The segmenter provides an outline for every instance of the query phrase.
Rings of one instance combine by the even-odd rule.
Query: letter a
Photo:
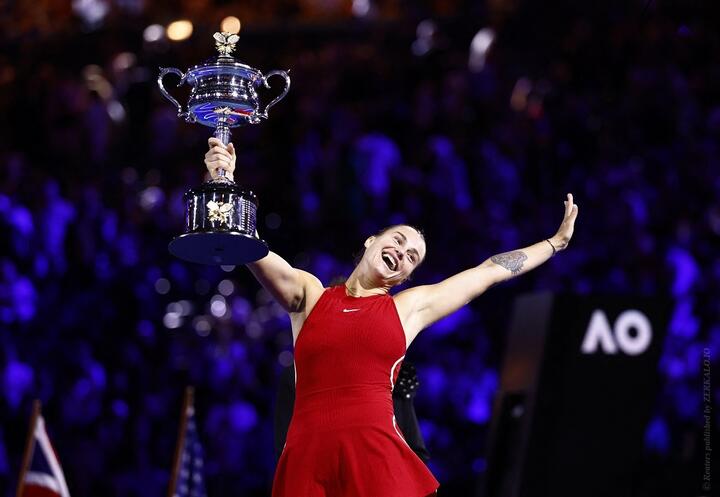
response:
[[[616,354],[618,349],[614,341],[610,324],[604,312],[600,310],[595,310],[592,314],[581,348],[582,353],[587,354],[595,353],[599,344],[604,352],[608,354]]]

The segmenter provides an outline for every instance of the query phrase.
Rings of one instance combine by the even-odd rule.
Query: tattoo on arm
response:
[[[513,275],[517,274],[522,270],[524,261],[527,260],[527,255],[521,251],[513,251],[496,255],[491,257],[491,261],[496,264],[501,266],[510,271]]]

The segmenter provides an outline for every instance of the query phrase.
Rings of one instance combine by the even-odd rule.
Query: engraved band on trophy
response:
[[[215,32],[214,37],[219,55],[189,69],[184,73],[175,68],[159,68],[158,85],[163,95],[178,108],[178,116],[191,123],[196,123],[215,128],[214,134],[225,146],[230,142],[231,128],[249,124],[257,124],[268,117],[267,111],[288,93],[290,86],[290,79],[286,71],[274,70],[264,75],[258,70],[241,63],[231,56],[239,37],[235,34]],[[258,205],[257,197],[252,191],[243,189],[226,177],[223,170],[219,170],[217,179],[209,181],[185,193],[186,210],[186,232],[169,242],[169,250],[173,255],[188,261],[206,264],[225,265],[238,265],[257,260],[268,254],[268,246],[256,236],[256,216]],[[180,77],[178,87],[185,83],[192,87],[186,110],[166,91],[162,81],[169,72]],[[270,89],[268,79],[274,76],[282,76],[286,83],[281,94],[260,109],[261,105],[256,89],[261,86]]]

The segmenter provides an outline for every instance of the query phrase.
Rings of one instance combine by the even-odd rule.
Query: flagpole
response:
[[[188,385],[185,390],[183,405],[181,413],[181,421],[178,430],[177,445],[176,445],[173,468],[168,493],[168,497],[174,497],[181,463],[182,450],[186,433],[188,414],[188,409],[194,405],[194,388]]]
[[[31,417],[22,463],[16,494],[16,497],[21,497],[24,490],[25,477],[29,466],[32,455],[32,451],[34,440],[34,434],[38,418],[40,414],[41,406],[41,402],[36,399],[33,403],[33,407]]]

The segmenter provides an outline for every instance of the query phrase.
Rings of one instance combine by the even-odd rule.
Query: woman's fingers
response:
[[[217,138],[213,137],[208,138],[208,144],[210,148],[217,146],[224,148],[225,148],[221,140]]]
[[[207,164],[208,169],[213,170],[221,168],[230,172],[233,172],[235,168],[231,162],[223,161],[209,161],[205,164]]]
[[[232,142],[228,143],[227,146],[222,143],[222,141],[214,137],[210,137],[208,140],[208,144],[211,149],[216,147],[221,149],[230,151],[231,154],[234,154],[235,150],[234,151],[234,146]]]
[[[229,157],[233,156],[226,149],[218,146],[215,146],[208,150],[207,154],[205,155],[212,154],[216,154],[225,156]]]
[[[206,154],[206,159],[209,160],[222,160],[230,162],[232,159],[232,157],[228,155],[219,153],[210,153],[210,152]]]
[[[217,138],[213,137],[208,139],[209,150],[205,153],[205,164],[214,179],[220,170],[224,170],[227,176],[231,178],[235,168],[235,152],[233,144],[229,143],[227,147]]]
[[[205,164],[213,164],[217,163],[224,164],[234,167],[234,161],[228,157],[216,155],[210,156],[205,156]]]
[[[567,199],[564,203],[565,207],[565,212],[564,217],[567,217],[571,215],[573,211],[574,208],[573,195],[570,193],[567,194]]]

